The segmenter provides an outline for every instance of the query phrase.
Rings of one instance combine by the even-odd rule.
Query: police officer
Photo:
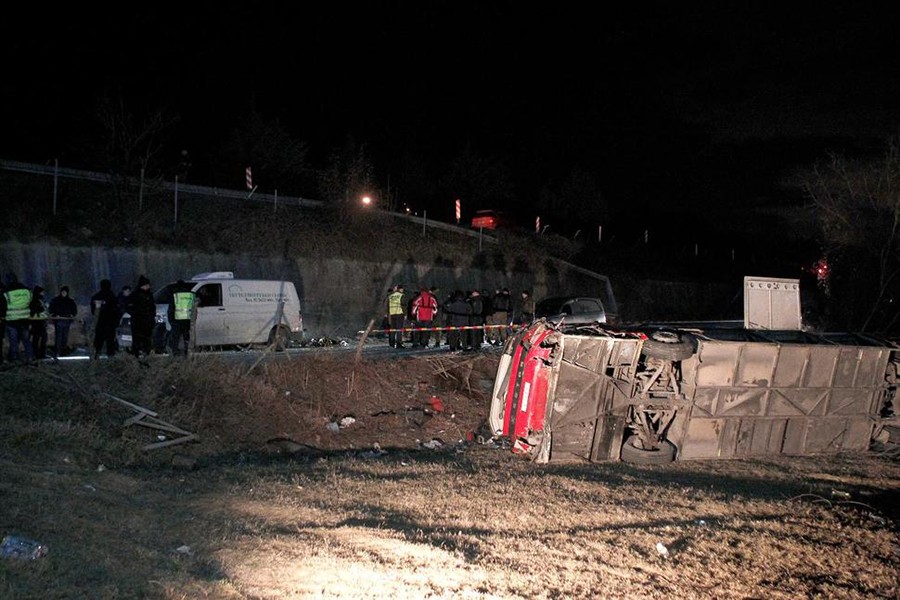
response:
[[[185,357],[188,353],[191,323],[195,301],[195,295],[191,290],[191,286],[182,280],[178,280],[173,290],[172,297],[169,303],[167,314],[171,326],[170,339],[170,347],[173,356],[178,356],[180,347],[183,343]]]
[[[403,285],[398,284],[392,290],[387,299],[387,313],[390,326],[389,339],[390,347],[403,348],[403,335],[402,331],[397,331],[403,328],[405,317],[404,290]]]
[[[23,345],[25,352],[25,361],[30,362],[33,358],[33,350],[29,333],[29,326],[30,306],[32,298],[32,293],[27,287],[20,283],[14,273],[6,273],[6,290],[3,295],[0,313],[4,316],[6,333],[10,344],[9,359],[13,361],[19,360],[19,344]]]

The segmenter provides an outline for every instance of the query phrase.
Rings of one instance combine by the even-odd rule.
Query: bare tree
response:
[[[149,177],[159,174],[154,172],[159,168],[158,158],[163,146],[163,140],[166,130],[178,119],[164,115],[163,110],[155,110],[141,120],[128,109],[121,94],[107,92],[98,99],[96,116],[101,128],[99,139],[96,145],[100,160],[111,175],[114,192],[118,206],[121,207],[124,196],[130,188],[131,182],[143,173]]]
[[[449,197],[460,197],[474,209],[503,209],[512,205],[515,195],[509,168],[502,160],[477,154],[468,145],[450,164],[446,173],[441,177],[440,186]]]
[[[848,322],[843,324],[864,331],[888,331],[898,323],[900,299],[900,172],[900,156],[896,143],[892,142],[882,158],[875,160],[852,160],[836,154],[829,155],[828,160],[799,175],[798,182],[815,209],[826,254],[834,261],[833,276],[843,284],[835,287],[835,302],[841,303]],[[853,307],[859,309],[858,314],[853,314]],[[838,298],[838,287],[844,291]]]
[[[302,188],[311,172],[307,162],[308,146],[306,142],[296,139],[284,129],[279,120],[269,121],[256,111],[252,109],[249,116],[237,127],[233,130],[223,153],[222,163],[228,166],[232,180],[239,181],[243,178],[245,168],[251,166],[254,180],[259,183],[262,189],[270,190],[279,189],[285,191]]]
[[[567,178],[557,185],[548,185],[541,189],[538,199],[538,208],[546,218],[564,223],[570,226],[595,228],[604,221],[608,214],[608,205],[594,177],[586,171],[580,168],[575,168],[569,174]]]
[[[365,194],[374,194],[378,191],[375,188],[374,166],[367,156],[364,145],[356,143],[353,137],[348,137],[341,149],[333,151],[329,159],[329,163],[319,174],[319,190],[322,198],[332,204],[342,214],[347,214],[361,197]]]

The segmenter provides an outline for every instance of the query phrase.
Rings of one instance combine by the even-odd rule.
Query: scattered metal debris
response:
[[[655,547],[658,554],[663,558],[667,558],[670,556],[668,548],[661,542],[657,542]]]

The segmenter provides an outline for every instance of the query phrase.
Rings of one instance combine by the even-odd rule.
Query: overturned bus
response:
[[[866,450],[897,414],[895,391],[900,359],[900,346],[879,337],[850,333],[816,334],[800,329],[798,281],[766,278],[745,278],[745,318],[743,323],[663,324],[616,328],[601,324],[570,326],[539,320],[507,340],[493,388],[489,425],[495,437],[508,439],[513,451],[538,462],[578,459],[591,461],[620,460],[640,464],[653,464],[679,460],[794,455]]]

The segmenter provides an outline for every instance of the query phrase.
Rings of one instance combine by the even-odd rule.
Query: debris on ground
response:
[[[15,535],[7,535],[3,539],[0,545],[0,557],[28,560],[33,560],[47,555],[48,547],[34,540]]]
[[[656,550],[659,556],[663,558],[669,558],[669,551],[667,547],[661,542],[656,542]]]

